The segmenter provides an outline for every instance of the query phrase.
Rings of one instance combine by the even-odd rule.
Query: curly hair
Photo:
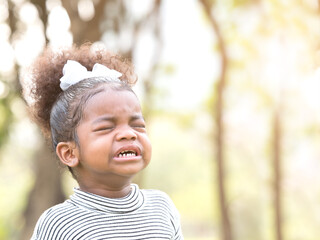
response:
[[[54,150],[59,142],[74,141],[78,144],[77,137],[75,129],[81,120],[84,106],[90,97],[104,90],[107,86],[112,89],[117,90],[127,90],[132,91],[131,87],[135,84],[137,77],[130,62],[104,49],[94,50],[91,44],[85,44],[79,47],[75,46],[57,51],[47,48],[42,55],[37,58],[30,70],[30,74],[31,80],[28,92],[27,85],[24,89],[24,97],[28,96],[32,99],[28,106],[32,118],[40,127],[46,136],[51,138]],[[62,91],[60,87],[60,79],[63,75],[62,70],[68,59],[77,61],[90,71],[95,63],[99,63],[117,71],[122,73],[121,82],[109,81],[101,77],[88,78],[70,87],[66,91]]]

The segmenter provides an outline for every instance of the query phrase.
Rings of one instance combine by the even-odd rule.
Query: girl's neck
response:
[[[130,183],[120,187],[112,186],[108,186],[104,185],[100,186],[90,186],[90,184],[83,184],[79,183],[79,186],[82,191],[88,192],[101,196],[109,198],[121,198],[126,196],[130,193],[131,189],[131,187]]]
[[[109,198],[121,198],[126,196],[130,193],[131,189],[131,183],[132,177],[127,177],[129,178],[117,176],[109,177],[106,176],[98,179],[96,178],[92,179],[91,177],[84,177],[80,175],[78,175],[78,179],[77,179],[79,186],[82,191],[88,192]]]

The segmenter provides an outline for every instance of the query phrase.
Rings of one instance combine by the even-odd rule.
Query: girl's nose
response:
[[[138,137],[137,136],[134,130],[129,126],[124,126],[120,128],[117,134],[117,139],[118,141],[123,140],[134,140]]]

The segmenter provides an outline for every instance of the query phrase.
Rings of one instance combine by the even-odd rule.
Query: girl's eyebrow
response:
[[[92,124],[96,124],[102,122],[113,122],[116,120],[114,119],[116,118],[107,116],[104,116],[100,117],[96,119],[92,122]]]
[[[132,116],[131,116],[130,120],[132,121],[142,119],[140,120],[144,120],[144,118],[142,114],[136,114]]]
[[[92,124],[96,124],[102,122],[115,122],[116,120],[116,118],[112,116],[103,116],[101,117],[100,117],[96,119],[92,122]],[[135,114],[130,117],[130,121],[139,120],[140,120],[140,119],[144,121],[144,117],[140,114]]]

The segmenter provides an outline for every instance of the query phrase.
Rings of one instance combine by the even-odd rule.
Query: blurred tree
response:
[[[56,204],[63,202],[65,198],[61,178],[61,170],[58,166],[58,164],[51,149],[51,146],[44,141],[35,151],[34,160],[34,171],[35,177],[34,184],[29,194],[24,214],[25,225],[20,235],[20,240],[25,240],[30,239],[36,222],[43,211]],[[48,39],[46,36],[47,25],[48,15],[47,17],[46,1],[31,0],[38,10],[39,17],[43,25],[44,35],[47,43]],[[10,15],[14,18],[14,16]]]
[[[30,239],[37,220],[43,211],[56,204],[64,201],[65,197],[62,187],[61,176],[61,172],[56,159],[55,159],[54,154],[50,149],[48,144],[43,141],[42,145],[38,148],[34,156],[34,167],[35,181],[27,199],[27,203],[24,214],[25,224],[20,236],[22,240]]]
[[[48,40],[46,32],[48,21],[48,14],[46,6],[46,1],[40,0],[31,0],[31,4],[32,2],[37,8],[39,16],[44,27],[44,36],[46,40],[46,42],[47,44],[49,40]]]
[[[1,115],[0,122],[0,147],[6,142],[9,132],[10,126],[13,122],[14,117],[10,106],[13,99],[18,96],[19,89],[18,82],[17,70],[17,66],[15,65],[12,77],[10,79],[6,79],[0,75],[0,85],[2,92],[0,95],[0,117]],[[16,28],[16,24],[17,20],[13,13],[13,5],[11,1],[8,2],[9,10],[9,15],[7,19],[7,23],[14,33]],[[9,38],[10,42],[12,42],[13,34],[11,34]]]
[[[212,109],[213,117],[216,125],[215,136],[215,147],[216,151],[215,160],[217,164],[218,187],[218,191],[221,220],[222,236],[224,240],[232,240],[232,228],[229,214],[226,194],[225,177],[225,167],[224,144],[224,125],[223,121],[224,111],[224,93],[226,86],[227,77],[226,76],[228,65],[228,60],[226,48],[224,40],[218,24],[212,12],[214,1],[206,0],[200,0],[200,2],[203,6],[205,12],[209,20],[210,25],[217,38],[221,60],[221,67],[219,79],[217,83],[213,92],[215,98],[215,102],[214,109]]]
[[[282,137],[281,116],[281,112],[280,108],[274,109],[273,118],[273,136],[272,140],[273,144],[273,159],[272,163],[273,175],[273,185],[274,213],[275,235],[275,240],[283,240],[282,213],[282,193],[281,189],[282,183],[282,159],[281,155],[282,143],[281,145]]]
[[[36,181],[35,186],[30,195],[30,200],[27,206],[25,214],[26,216],[26,227],[21,236],[26,236],[22,239],[29,239],[30,229],[34,227],[35,218],[39,217],[40,212],[47,208],[52,202],[58,202],[63,200],[62,193],[60,186],[60,177],[50,177],[55,175],[59,175],[59,171],[54,171],[57,166],[51,167],[54,163],[53,161],[48,161],[47,158],[50,158],[51,154],[45,145],[36,155],[35,166],[36,175],[44,175],[50,179],[44,182],[42,177],[40,181]],[[11,109],[13,100],[20,97],[21,88],[18,77],[19,65],[15,62],[10,79],[4,79],[3,84],[6,93],[5,97],[0,99],[0,110],[1,114],[0,129],[0,146],[4,143],[9,132],[11,124],[15,123],[13,113]],[[14,42],[24,29],[24,25],[18,17],[19,8],[14,1],[8,1],[8,14],[7,23],[10,28],[9,42],[13,47]],[[37,198],[43,200],[42,204],[37,201],[32,201]]]
[[[63,0],[62,3],[63,6],[66,10],[70,19],[71,23],[71,30],[73,38],[73,42],[78,45],[87,42],[95,42],[101,40],[102,35],[104,31],[101,31],[101,24],[105,19],[105,7],[107,3],[114,0],[100,1],[93,1],[92,3],[94,7],[93,12],[94,10],[92,17],[88,19],[84,19],[80,14],[78,6],[80,1],[75,1]]]
[[[2,88],[4,88],[4,96],[0,96],[0,117],[1,115],[0,122],[0,147],[5,143],[9,134],[10,126],[10,124],[14,122],[14,117],[11,109],[10,108],[11,103],[14,98],[18,95],[14,87],[12,92],[11,90],[12,87],[10,85],[12,84],[5,82],[0,76],[0,83]]]

